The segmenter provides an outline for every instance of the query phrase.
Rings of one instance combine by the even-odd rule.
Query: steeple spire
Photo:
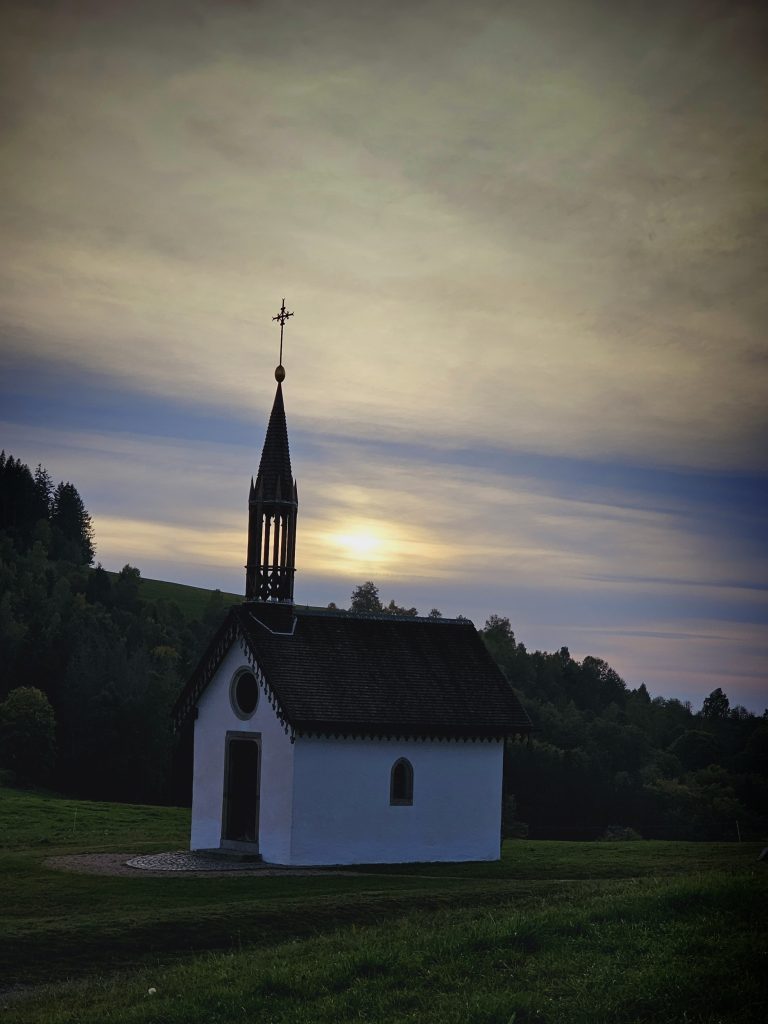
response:
[[[270,498],[287,497],[291,494],[293,485],[287,429],[281,383],[278,382],[272,409],[269,420],[255,485],[257,489],[261,486],[264,495]]]
[[[282,336],[285,320],[294,314],[286,312],[284,299],[281,311],[273,320],[279,320],[281,327],[281,361],[275,371],[277,385],[256,480],[251,480],[249,496],[249,528],[246,573],[246,601],[292,607],[295,566],[296,523],[298,503],[297,488],[292,473],[282,388],[285,373],[282,363]]]

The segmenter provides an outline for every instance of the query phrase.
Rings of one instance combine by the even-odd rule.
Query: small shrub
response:
[[[20,784],[48,782],[54,765],[56,748],[54,712],[45,694],[35,687],[20,687],[10,692],[6,700],[0,704],[0,755],[2,767],[13,772]]]

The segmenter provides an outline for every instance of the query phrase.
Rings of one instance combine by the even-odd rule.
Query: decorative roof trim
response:
[[[173,708],[172,715],[175,729],[178,731],[196,706],[199,698],[207,687],[230,648],[240,630],[236,619],[230,612],[212,639],[204,655]]]
[[[290,735],[293,743],[293,731],[273,689],[269,684],[236,617],[231,612],[215,635],[199,664],[188,685],[182,693],[172,712],[174,727],[178,732],[186,719],[196,710],[199,699],[212,680],[233,644],[238,641],[241,652],[252,670],[265,697],[287,735]]]
[[[523,739],[528,735],[525,731],[518,729],[500,733],[482,733],[461,735],[437,729],[428,731],[420,730],[374,730],[363,727],[349,728],[336,728],[330,727],[312,729],[296,727],[293,731],[292,742],[296,739],[329,739],[374,740],[461,743],[472,742],[502,742],[509,739]]]
[[[277,695],[269,684],[257,661],[256,656],[252,650],[247,637],[239,627],[237,631],[240,647],[258,682],[263,691],[269,706],[282,726],[286,735],[290,735],[290,727]]]

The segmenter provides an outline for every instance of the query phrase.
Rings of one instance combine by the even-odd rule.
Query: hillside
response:
[[[140,579],[139,596],[141,600],[153,603],[167,601],[175,603],[187,619],[202,619],[212,597],[217,591],[183,584],[145,578]],[[242,595],[238,595],[227,592],[221,592],[222,604],[239,603],[244,599]],[[113,572],[107,572],[114,583],[120,574]]]

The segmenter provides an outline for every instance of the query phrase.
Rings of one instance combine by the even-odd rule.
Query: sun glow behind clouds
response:
[[[328,574],[335,577],[364,579],[373,576],[419,577],[432,579],[445,578],[451,559],[451,546],[435,536],[431,536],[410,522],[401,524],[389,519],[361,517],[352,512],[348,518],[341,518],[341,525],[330,518],[304,520],[298,543],[305,568],[310,572]]]
[[[392,570],[401,557],[404,538],[387,522],[372,520],[353,520],[345,523],[338,529],[327,531],[321,528],[316,536],[315,555],[318,560],[329,565],[335,564],[342,573],[359,571],[366,572]]]
[[[339,547],[344,558],[364,562],[375,562],[387,559],[386,540],[367,526],[356,526],[348,532],[332,535],[330,540]]]

